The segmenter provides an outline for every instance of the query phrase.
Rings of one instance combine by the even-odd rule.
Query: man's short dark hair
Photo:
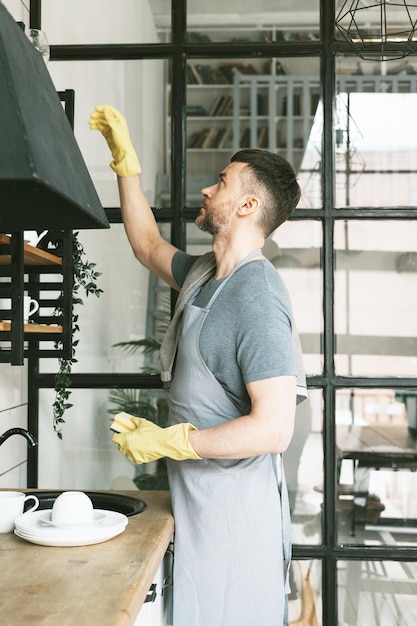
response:
[[[301,191],[296,178],[295,170],[286,159],[274,153],[265,150],[255,149],[244,149],[235,153],[231,158],[231,162],[242,162],[248,164],[253,176],[249,178],[242,177],[245,191],[255,193],[261,196],[262,202],[262,211],[258,223],[265,237],[269,236],[275,229],[289,218],[300,200]]]

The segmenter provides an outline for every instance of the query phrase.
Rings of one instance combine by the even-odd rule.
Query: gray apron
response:
[[[218,459],[187,460],[179,462],[168,459],[168,471],[175,523],[173,587],[173,626],[285,626],[287,619],[288,570],[291,550],[289,506],[281,455],[268,454],[245,459],[228,460]],[[190,422],[200,429],[206,429],[240,417],[240,411],[204,363],[199,350],[200,331],[213,303],[227,282],[242,265],[261,251],[257,250],[242,261],[218,287],[205,309],[192,305],[193,297],[185,309],[170,394],[170,424]]]

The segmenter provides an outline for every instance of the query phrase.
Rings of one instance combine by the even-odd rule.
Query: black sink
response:
[[[143,512],[147,506],[145,502],[138,498],[118,493],[84,491],[92,501],[94,509],[98,509],[114,511],[121,513],[127,516],[132,516]],[[52,509],[55,500],[64,490],[58,491],[26,491],[27,495],[35,495],[39,500],[39,510]],[[28,501],[28,508],[33,505],[33,501]]]

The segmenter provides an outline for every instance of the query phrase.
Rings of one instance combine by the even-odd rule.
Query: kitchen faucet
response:
[[[27,441],[29,447],[33,447],[37,445],[37,441],[35,437],[28,431],[22,428],[16,427],[8,430],[3,433],[0,437],[0,446],[11,436],[16,435],[20,435],[24,437]]]

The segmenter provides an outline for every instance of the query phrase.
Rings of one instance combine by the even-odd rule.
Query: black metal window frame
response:
[[[292,220],[320,220],[323,231],[323,315],[325,321],[323,339],[324,368],[321,375],[308,377],[308,388],[321,389],[323,394],[324,505],[322,521],[322,542],[318,545],[293,545],[293,559],[319,559],[322,565],[323,626],[333,626],[338,623],[338,590],[337,563],[344,560],[369,561],[417,561],[417,554],[414,547],[338,545],[336,515],[335,402],[336,392],[341,389],[361,389],[390,388],[400,390],[416,386],[417,380],[413,378],[383,377],[358,377],[336,376],[334,363],[335,347],[334,322],[334,278],[335,258],[333,240],[333,229],[335,221],[344,219],[365,220],[417,220],[417,207],[372,208],[362,207],[335,209],[333,130],[332,125],[335,96],[336,55],[353,53],[345,42],[335,40],[335,1],[320,0],[320,41],[256,43],[188,43],[186,37],[187,0],[171,0],[172,35],[171,42],[158,44],[64,45],[51,46],[51,61],[138,60],[164,59],[170,62],[172,79],[171,172],[171,208],[159,210],[154,214],[158,222],[166,222],[171,225],[172,243],[183,250],[186,245],[186,223],[195,219],[197,212],[186,206],[185,186],[186,174],[186,65],[188,60],[223,58],[319,58],[322,97],[324,114],[321,176],[323,201],[322,209],[298,209]],[[150,375],[126,374],[91,374],[72,374],[72,389],[139,388],[148,389],[161,387],[157,376]],[[31,359],[29,365],[29,428],[37,433],[39,389],[54,387],[54,375],[40,373],[36,359]],[[37,487],[37,448],[30,450],[28,462],[28,487]],[[41,28],[42,0],[30,0],[31,28]],[[105,209],[110,223],[121,223],[120,209],[116,207]]]

